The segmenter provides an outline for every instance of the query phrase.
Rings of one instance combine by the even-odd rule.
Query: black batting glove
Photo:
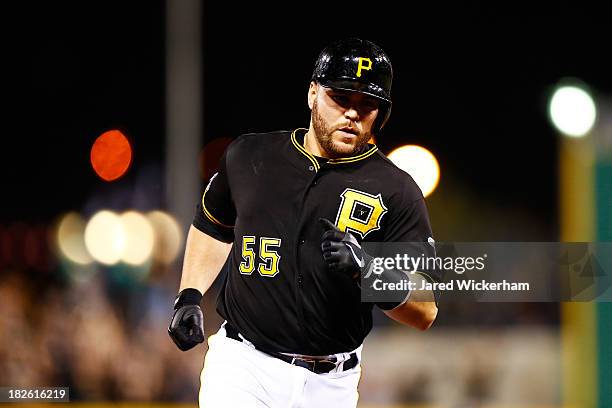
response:
[[[176,298],[174,308],[174,314],[169,325],[168,330],[169,335],[180,350],[186,351],[205,341],[204,340],[203,314],[200,306],[200,302],[203,296],[197,289],[191,288],[187,288],[180,292]]]
[[[360,278],[361,274],[371,259],[371,257],[364,252],[356,238],[349,232],[341,232],[330,220],[323,218],[319,218],[324,230],[321,246],[324,261],[325,261],[329,270],[344,273],[356,280]]]

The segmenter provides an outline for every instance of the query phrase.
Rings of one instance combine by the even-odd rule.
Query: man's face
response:
[[[371,130],[379,109],[379,102],[376,98],[356,92],[326,88],[312,81],[309,92],[309,104],[311,108],[311,119],[316,138],[320,145],[330,158],[335,158],[351,156],[363,148],[371,137]]]

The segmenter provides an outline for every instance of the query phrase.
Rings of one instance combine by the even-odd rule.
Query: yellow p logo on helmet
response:
[[[371,70],[372,64],[372,62],[370,58],[360,57],[358,59],[358,67],[356,75],[357,77],[361,77],[361,73],[362,69],[365,70]],[[367,65],[364,65],[364,62],[367,62]]]

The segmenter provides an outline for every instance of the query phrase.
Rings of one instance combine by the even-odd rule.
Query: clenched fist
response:
[[[197,289],[187,288],[180,292],[176,299],[174,307],[174,314],[169,325],[168,330],[169,335],[180,350],[186,351],[194,347],[198,344],[204,341],[203,313],[199,304],[202,298],[202,294]]]

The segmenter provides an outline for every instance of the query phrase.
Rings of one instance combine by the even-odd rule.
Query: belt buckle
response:
[[[331,359],[318,359],[308,358],[304,356],[298,356],[294,355],[291,359],[290,364],[302,367],[308,369],[308,370],[318,374],[324,373],[328,373],[338,368],[343,362],[336,359],[335,361]]]
[[[319,360],[300,357],[296,357],[294,356],[289,364],[293,365],[300,366],[309,370],[315,373],[327,373],[331,371],[337,367],[337,363],[327,359]],[[328,363],[334,366],[330,368],[325,370],[319,370],[316,368],[322,368],[321,365],[323,363]],[[301,363],[303,364],[296,364],[296,361]]]
[[[339,366],[339,362],[326,359],[322,359],[324,360],[318,360],[314,362],[315,366],[313,367],[313,371],[316,373],[328,373],[332,371],[338,367]],[[321,370],[317,370],[317,366],[321,368]],[[328,364],[326,368],[325,364]]]
[[[312,360],[308,360],[306,359],[293,356],[291,361],[290,364],[293,365],[308,369],[310,371],[314,371],[315,366],[315,362]]]

